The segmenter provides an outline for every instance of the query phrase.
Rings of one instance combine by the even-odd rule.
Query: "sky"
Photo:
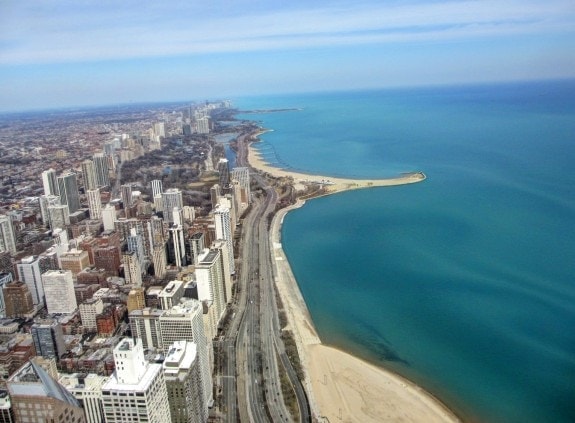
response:
[[[571,0],[410,0],[302,1],[252,0],[112,1],[54,0],[50,1],[0,0],[0,112],[73,106],[164,101],[189,101],[277,93],[552,79],[575,77],[575,1]]]

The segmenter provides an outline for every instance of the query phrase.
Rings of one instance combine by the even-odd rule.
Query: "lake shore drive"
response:
[[[392,422],[397,421],[422,422],[460,422],[459,418],[441,402],[415,384],[385,369],[375,366],[341,350],[322,344],[281,244],[281,228],[285,214],[304,205],[305,201],[299,200],[295,205],[279,210],[273,220],[270,233],[275,282],[287,316],[289,330],[293,332],[305,376],[305,386],[313,413],[320,421],[331,422],[337,421],[352,422]],[[396,178],[364,180],[324,177],[279,169],[267,164],[250,144],[248,150],[248,162],[254,168],[277,177],[292,177],[296,188],[305,183],[327,183],[327,194],[362,188],[399,185],[419,182],[425,179],[424,173],[409,173]]]

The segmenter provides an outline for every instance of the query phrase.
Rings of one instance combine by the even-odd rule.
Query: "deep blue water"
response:
[[[283,227],[283,245],[322,340],[406,376],[438,396],[466,420],[486,422],[575,422],[575,81],[478,86],[297,95],[243,99],[238,103],[243,109],[301,107],[301,111],[246,116],[275,131],[265,134],[259,147],[269,161],[283,167],[334,176],[383,177],[416,170],[425,172],[429,179],[420,184],[343,193],[310,201],[302,208],[288,214]]]

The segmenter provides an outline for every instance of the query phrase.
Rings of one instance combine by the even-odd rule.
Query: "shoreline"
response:
[[[286,330],[291,330],[295,338],[305,377],[304,383],[309,399],[311,411],[321,422],[345,421],[355,422],[409,421],[414,422],[462,422],[445,404],[416,384],[391,371],[363,360],[337,348],[323,344],[315,328],[308,309],[281,244],[281,229],[285,215],[290,211],[303,206],[307,200],[299,199],[296,203],[278,211],[271,222],[270,241],[275,285],[282,301],[288,322]],[[251,167],[276,177],[292,177],[295,189],[305,188],[306,184],[322,184],[327,188],[323,195],[327,195],[350,190],[383,186],[393,186],[421,182],[426,176],[420,172],[387,179],[353,179],[325,177],[280,169],[267,164],[252,146],[252,141],[247,141],[247,161]]]
[[[426,175],[422,172],[415,172],[405,173],[395,177],[387,178],[346,178],[316,175],[297,171],[293,171],[272,166],[261,157],[261,155],[252,145],[254,141],[247,140],[247,160],[250,166],[254,168],[278,178],[292,178],[295,190],[300,192],[310,185],[315,185],[322,186],[325,191],[323,195],[327,195],[350,190],[369,188],[410,184],[425,181]],[[251,139],[257,139],[258,136],[270,130],[256,132]]]

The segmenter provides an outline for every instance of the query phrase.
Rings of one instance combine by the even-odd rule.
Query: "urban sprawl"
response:
[[[0,115],[0,377],[0,422],[172,422],[309,420],[309,408],[301,383],[301,371],[293,338],[285,327],[285,314],[275,294],[269,256],[269,224],[275,210],[295,201],[292,184],[249,169],[246,150],[260,128],[253,122],[235,120],[236,111],[227,101],[192,104],[137,105],[77,110]],[[233,168],[225,155],[231,149],[235,151]]]

